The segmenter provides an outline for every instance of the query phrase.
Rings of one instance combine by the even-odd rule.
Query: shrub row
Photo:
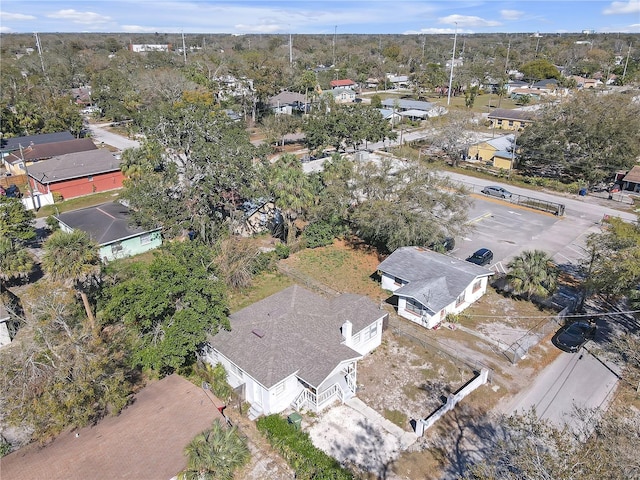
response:
[[[257,427],[267,438],[294,470],[297,479],[318,480],[353,480],[353,475],[345,469],[334,459],[313,445],[307,433],[298,430],[285,419],[278,415],[271,415],[257,419]]]

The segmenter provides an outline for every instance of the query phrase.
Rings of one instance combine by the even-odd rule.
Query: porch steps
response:
[[[259,407],[252,405],[248,413],[248,418],[252,421],[256,420],[256,419],[264,414],[263,410]]]
[[[351,391],[351,389],[349,388],[345,378],[344,377],[340,377],[338,381],[338,384],[344,394],[344,400],[345,402],[349,400],[355,396],[355,392]]]

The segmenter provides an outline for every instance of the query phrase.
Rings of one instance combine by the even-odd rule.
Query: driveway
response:
[[[88,128],[95,143],[99,145],[102,143],[109,145],[121,151],[130,148],[139,148],[140,143],[127,137],[114,132],[108,129],[112,122],[108,123],[96,124],[88,124]]]

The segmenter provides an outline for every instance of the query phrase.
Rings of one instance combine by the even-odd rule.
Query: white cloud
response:
[[[0,26],[0,33],[11,33],[14,31],[11,28],[3,26]]]
[[[604,10],[603,9],[603,14],[619,14],[640,13],[640,0],[628,0],[627,2],[623,2],[615,1],[617,2],[612,2],[610,6]]]
[[[483,19],[483,18],[475,16],[469,16],[453,14],[446,17],[442,17],[438,19],[438,22],[442,24],[456,24],[461,27],[492,27],[501,25],[501,23],[497,21]]]
[[[437,28],[433,27],[431,28],[425,28],[418,30],[411,30],[403,32],[404,35],[434,34],[438,34],[442,35],[445,34],[450,34],[452,35],[457,31],[453,28]],[[466,34],[464,33],[470,34],[475,33],[471,30],[463,30],[461,29],[456,32],[459,34]]]
[[[524,12],[516,10],[509,10],[505,9],[500,11],[501,17],[506,20],[517,20],[523,16]]]
[[[274,24],[268,23],[270,24],[259,24],[255,25],[237,24],[233,26],[238,32],[247,33],[268,33],[283,32],[287,31],[288,26],[272,23]]]
[[[72,9],[65,9],[46,16],[50,18],[66,20],[80,24],[100,24],[109,22],[112,18],[92,12],[82,12]]]
[[[160,27],[154,26],[127,25],[121,25],[120,28],[122,32],[133,33],[172,33],[179,32],[183,30],[181,27],[169,26]]]
[[[36,18],[35,16],[16,13],[2,12],[0,12],[0,19],[4,21],[10,21],[14,20],[16,21],[35,20]]]

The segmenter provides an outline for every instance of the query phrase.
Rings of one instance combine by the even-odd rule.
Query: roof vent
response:
[[[252,332],[255,335],[260,338],[263,338],[265,334],[265,333],[263,330],[259,329],[253,329]]]

